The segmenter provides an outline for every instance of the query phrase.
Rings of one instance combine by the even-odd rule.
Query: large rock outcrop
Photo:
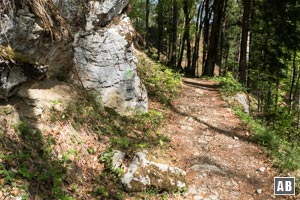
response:
[[[47,65],[48,69],[47,76],[51,78],[57,78],[62,81],[70,78],[69,74],[73,74],[73,81],[82,85],[106,106],[114,108],[123,113],[140,109],[146,111],[147,109],[147,94],[137,75],[136,70],[137,59],[134,53],[133,38],[135,32],[128,17],[122,13],[128,3],[128,0],[115,0],[93,1],[69,0],[64,1],[56,0],[52,0],[54,4],[46,3],[45,12],[53,12],[48,15],[54,19],[51,19],[47,16],[37,13],[32,7],[40,1],[16,1],[14,15],[2,14],[0,19],[1,23],[0,44],[4,46],[10,45],[14,51],[33,58],[37,63]],[[4,86],[10,85],[9,80],[1,77],[0,88],[0,93]],[[1,96],[11,95],[12,91],[5,90]],[[21,78],[18,84],[22,84],[26,80]],[[64,38],[64,34],[71,37]],[[50,9],[55,6],[59,9]]]
[[[101,3],[97,1],[89,1],[89,13],[86,18],[86,26],[84,30],[76,34],[74,45],[75,54],[74,59],[75,67],[78,72],[80,80],[86,89],[97,92],[102,100],[105,106],[115,108],[123,113],[135,109],[147,110],[147,95],[144,86],[141,84],[136,72],[137,64],[137,60],[135,56],[132,39],[134,34],[134,30],[128,17],[124,15],[117,17],[122,11],[128,2],[124,1],[105,1]],[[102,27],[115,18],[107,27]]]

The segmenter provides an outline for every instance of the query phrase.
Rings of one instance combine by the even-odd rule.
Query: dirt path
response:
[[[278,175],[271,166],[271,162],[268,158],[257,145],[250,142],[250,134],[245,127],[221,98],[217,83],[207,80],[185,78],[183,92],[179,98],[172,103],[173,106],[169,114],[168,124],[164,131],[170,136],[171,142],[166,155],[171,158],[176,165],[186,170],[189,188],[185,196],[177,196],[169,199],[203,199],[246,200],[257,199],[261,200],[274,199],[273,192],[273,176]]]

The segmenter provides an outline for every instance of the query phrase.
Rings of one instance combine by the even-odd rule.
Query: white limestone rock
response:
[[[137,110],[147,111],[148,103],[147,93],[138,76],[137,75],[137,59],[134,52],[133,44],[131,40],[134,30],[131,25],[130,21],[126,15],[123,15],[120,19],[119,23],[104,28],[100,28],[92,33],[85,31],[79,33],[75,35],[74,50],[74,64],[81,81],[86,89],[90,91],[95,91],[100,94],[104,106],[113,108],[124,114]]]
[[[185,171],[176,167],[173,167],[166,164],[158,163],[147,159],[147,155],[143,152],[139,152],[135,154],[135,155],[132,161],[129,166],[127,171],[121,179],[122,184],[124,185],[127,191],[132,192],[142,191],[151,188],[155,188],[161,191],[172,191],[181,190],[186,187],[186,178],[185,180],[186,173]]]
[[[236,104],[237,104],[242,107],[244,112],[247,113],[251,112],[250,111],[250,107],[249,98],[248,99],[247,94],[240,92],[238,93],[232,97],[231,101]]]

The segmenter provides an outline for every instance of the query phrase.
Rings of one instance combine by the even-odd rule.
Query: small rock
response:
[[[257,189],[256,192],[258,194],[262,194],[262,189]]]
[[[197,192],[198,194],[197,189],[195,185],[191,185],[188,189],[188,191],[184,194],[197,194]]]
[[[239,140],[239,138],[235,136],[234,135],[233,139],[238,140]]]
[[[231,149],[234,147],[232,145],[228,145],[228,148]]]
[[[122,166],[123,161],[125,157],[125,153],[124,153],[120,151],[116,150],[113,152],[112,161],[112,169],[116,169]]]
[[[264,172],[266,168],[265,167],[261,167],[257,170],[262,173]]]
[[[207,144],[209,142],[201,138],[198,138],[198,143],[201,144]]]
[[[196,196],[195,195],[193,199],[196,200],[202,200],[203,198],[203,196],[197,195]]]
[[[237,93],[234,97],[231,98],[231,102],[232,100],[234,104],[237,104],[243,107],[243,111],[246,113],[249,113],[250,108],[249,105],[249,99],[247,95],[247,94],[241,92]]]
[[[250,178],[252,177],[249,175],[247,175],[248,180]]]
[[[193,154],[193,156],[198,157],[201,155],[199,154],[201,153],[197,152]],[[1,161],[0,160],[0,162],[1,162]]]
[[[211,195],[208,197],[212,200],[217,200],[218,198],[218,196],[216,195]]]
[[[193,121],[194,123],[194,119],[191,117],[190,116],[187,120],[187,121],[192,123]]]
[[[210,172],[224,174],[224,172],[218,167],[214,165],[204,164],[196,164],[194,165],[190,168],[194,171],[204,172],[204,173],[201,175],[205,177],[206,176],[208,175],[205,172]]]
[[[238,183],[236,181],[232,180],[233,185],[238,186]]]
[[[234,191],[232,192],[233,196],[237,197],[241,194],[237,191]]]
[[[193,128],[189,126],[181,126],[180,128],[184,130],[191,131],[193,130]]]
[[[204,136],[204,139],[207,141],[211,141],[215,138],[211,136],[206,136],[208,135]]]

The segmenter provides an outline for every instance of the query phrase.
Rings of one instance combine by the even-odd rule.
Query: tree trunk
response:
[[[150,11],[150,7],[149,3],[150,5],[150,0],[146,0],[146,49],[149,49],[149,17]]]
[[[294,93],[292,98],[295,99],[297,98],[297,92],[298,92],[300,96],[299,86],[300,82],[299,84],[300,80],[300,69],[298,66],[297,75],[297,81],[296,81]],[[299,100],[300,102],[300,97]],[[300,113],[300,110],[299,111]]]
[[[205,15],[204,19],[203,42],[203,54],[202,63],[203,69],[201,70],[204,70],[204,68],[206,61],[207,52],[209,40],[209,31],[210,27],[209,23],[211,14],[210,9],[210,0],[205,0]],[[204,72],[205,71],[201,72],[204,73]]]
[[[202,30],[203,21],[202,18],[204,7],[204,1],[202,1],[199,6],[198,9],[197,16],[196,29],[195,38],[195,43],[193,55],[192,62],[192,68],[196,69],[196,68],[198,69],[197,61],[198,61],[199,55],[199,49],[200,41]],[[196,76],[198,76],[198,70],[197,71]]]
[[[177,0],[173,0],[173,11],[172,28],[172,45],[171,58],[170,62],[173,67],[176,67],[176,62],[177,56],[176,58],[177,52],[177,29],[178,13],[179,13],[178,11]]]
[[[204,75],[210,76],[210,77],[214,75],[214,69],[217,57],[218,47],[219,35],[222,18],[222,13],[224,5],[225,0],[222,0],[218,1],[214,1],[214,16],[211,33],[209,44],[209,46],[206,63],[205,64]]]
[[[190,32],[190,20],[191,22],[190,13],[190,9],[189,0],[184,0],[183,3],[184,4],[183,7],[185,18],[185,26],[184,30],[186,42],[186,55],[187,63],[185,68],[185,72],[188,74],[192,74],[193,69],[191,69],[191,49]]]
[[[226,24],[226,16],[225,18],[227,6],[227,1],[225,1],[224,6],[222,13],[223,13],[222,16],[223,16],[222,19],[222,24],[220,30],[220,42],[219,47],[220,45],[220,50],[218,56],[218,62],[217,60],[219,67],[219,77],[222,73],[223,67],[223,53],[225,48],[224,45],[225,38]]]
[[[294,49],[293,56],[292,68],[293,70],[291,76],[291,81],[289,93],[289,102],[288,100],[289,106],[289,113],[291,113],[292,106],[293,102],[293,97],[292,99],[293,95],[292,96],[294,87],[295,83],[295,80],[297,75],[296,64],[296,59],[297,53],[296,55],[297,51],[295,50]]]
[[[182,62],[184,49],[186,38],[186,34],[184,31],[184,34],[181,40],[181,45],[179,46],[181,46],[179,55],[179,59],[177,64],[177,68],[180,69],[182,69],[182,64],[181,66]]]
[[[248,43],[249,27],[250,9],[251,4],[250,0],[243,0],[244,8],[243,16],[242,29],[242,34],[240,50],[239,70],[239,82],[244,86],[248,85],[247,84],[247,49]]]
[[[159,0],[158,3],[158,33],[157,50],[158,60],[160,60],[160,55],[162,50],[162,46],[163,30],[163,15],[162,0]]]

